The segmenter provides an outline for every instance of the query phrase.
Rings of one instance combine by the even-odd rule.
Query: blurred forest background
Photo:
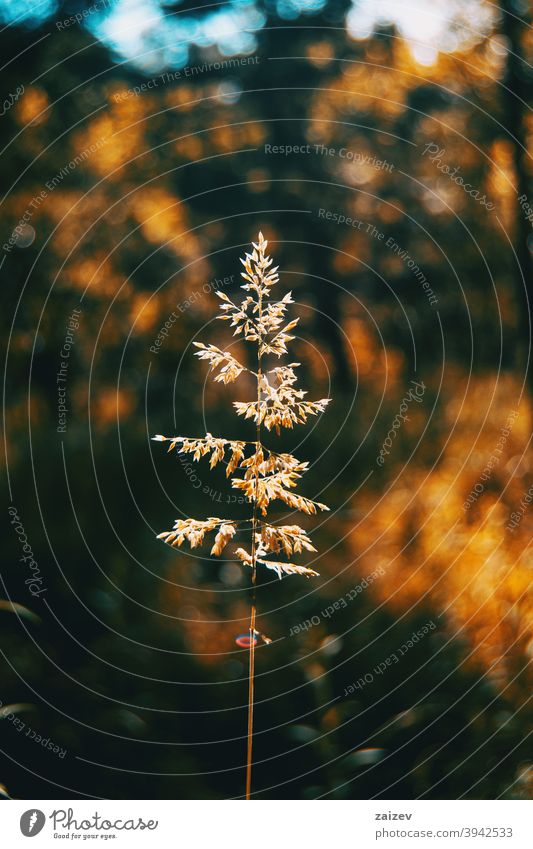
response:
[[[26,582],[31,573],[9,513],[0,596],[13,602],[0,608],[0,780],[13,798],[227,798],[243,796],[248,655],[234,640],[247,627],[249,578],[235,562],[166,547],[154,539],[179,516],[240,515],[247,505],[223,506],[227,491],[223,472],[210,474],[206,463],[189,468],[149,439],[154,433],[246,437],[247,427],[232,413],[233,392],[210,382],[191,349],[193,339],[226,345],[227,324],[215,322],[217,282],[234,275],[226,293],[238,293],[239,257],[262,228],[281,273],[280,294],[292,289],[301,321],[291,358],[302,362],[311,399],[331,394],[334,401],[313,427],[285,435],[281,443],[312,464],[300,492],[329,503],[333,511],[308,525],[320,554],[314,581],[263,579],[258,589],[259,629],[274,640],[258,650],[254,788],[257,798],[530,798],[533,785],[531,678],[528,666],[533,648],[531,588],[531,387],[528,371],[531,286],[532,29],[528,2],[337,0],[232,0],[228,2],[0,0],[2,79],[2,204],[0,253],[3,299],[6,505],[15,507],[42,579],[35,597]],[[414,379],[425,386],[421,402],[412,402],[381,466],[376,460]],[[428,621],[436,626],[381,675],[376,670]],[[380,574],[331,616],[321,614],[378,569]],[[58,387],[66,388],[67,416],[59,419]],[[57,381],[67,342],[66,381]]]

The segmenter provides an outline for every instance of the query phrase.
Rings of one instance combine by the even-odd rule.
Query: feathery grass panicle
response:
[[[209,517],[205,520],[177,519],[172,530],[159,534],[158,538],[173,546],[180,546],[186,542],[193,548],[202,545],[207,534],[215,534],[210,553],[219,557],[239,532],[249,536],[249,546],[235,548],[234,555],[251,573],[253,596],[250,619],[248,724],[247,745],[246,798],[251,798],[251,782],[254,688],[254,651],[257,632],[255,628],[256,613],[255,594],[257,566],[274,571],[281,580],[284,575],[318,576],[311,567],[272,559],[272,555],[291,557],[304,551],[316,552],[306,531],[297,525],[274,525],[259,519],[267,516],[269,504],[277,499],[293,510],[313,515],[329,507],[293,492],[309,465],[288,453],[278,453],[262,444],[261,426],[280,434],[282,428],[292,428],[323,412],[329,402],[328,398],[312,401],[306,399],[307,392],[297,388],[297,362],[263,369],[263,357],[275,357],[279,359],[288,354],[287,345],[295,338],[290,334],[300,319],[287,320],[287,310],[294,302],[290,291],[277,301],[272,300],[273,287],[279,281],[278,268],[266,253],[267,243],[260,232],[251,252],[241,259],[244,270],[241,275],[245,282],[241,287],[247,293],[240,303],[234,302],[225,292],[216,292],[221,301],[219,319],[229,321],[234,336],[240,336],[255,349],[256,371],[243,365],[231,354],[214,345],[195,342],[197,356],[208,363],[214,381],[228,384],[237,380],[243,372],[255,377],[256,398],[250,401],[233,403],[236,413],[255,423],[255,441],[232,440],[206,433],[205,437],[166,436],[156,435],[154,441],[170,441],[169,450],[192,455],[194,462],[208,456],[211,469],[227,458],[226,476],[231,478],[232,487],[243,492],[252,504],[252,517],[239,522],[228,518]],[[237,471],[241,476],[231,477]]]

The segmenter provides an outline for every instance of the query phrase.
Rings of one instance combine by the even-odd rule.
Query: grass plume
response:
[[[170,442],[168,450],[191,455],[196,462],[208,457],[211,470],[221,461],[227,461],[226,474],[233,488],[243,493],[252,505],[251,530],[249,517],[243,520],[214,517],[201,520],[191,518],[175,520],[173,529],[159,534],[158,538],[175,547],[187,542],[192,549],[202,545],[206,535],[214,535],[210,555],[220,556],[239,532],[249,536],[248,544],[235,549],[234,554],[244,567],[250,570],[252,593],[249,630],[249,680],[245,799],[251,798],[254,693],[255,647],[259,634],[256,628],[256,602],[255,591],[258,567],[274,571],[280,579],[285,575],[318,576],[317,572],[309,567],[291,562],[294,554],[316,551],[306,531],[298,525],[272,524],[268,522],[268,508],[272,501],[279,500],[292,510],[311,515],[329,508],[325,505],[293,492],[308,466],[289,453],[279,453],[265,446],[262,440],[262,428],[280,435],[282,428],[291,428],[324,411],[330,399],[307,401],[305,391],[297,387],[297,362],[266,369],[265,358],[282,358],[288,354],[287,346],[294,338],[290,333],[298,324],[299,318],[288,320],[287,312],[293,301],[291,291],[278,300],[272,298],[273,290],[279,279],[277,267],[266,253],[268,243],[260,232],[251,252],[242,257],[245,297],[238,304],[222,292],[216,292],[221,300],[219,319],[230,322],[234,336],[240,336],[254,348],[254,370],[239,362],[231,353],[211,344],[195,343],[197,356],[208,363],[214,381],[230,384],[247,372],[255,379],[256,391],[254,400],[233,403],[236,414],[255,423],[255,441],[232,440],[207,433],[204,437],[166,436],[156,435],[153,440]]]

